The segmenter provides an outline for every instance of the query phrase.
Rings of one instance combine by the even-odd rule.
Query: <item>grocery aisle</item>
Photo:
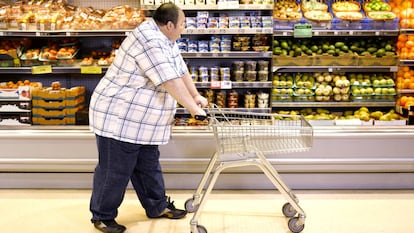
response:
[[[355,191],[351,190],[343,191],[295,191],[308,216],[303,233],[412,233],[414,229],[414,190],[388,191]],[[1,216],[0,221],[1,233],[42,233],[46,232],[61,233],[98,233],[89,222],[90,215],[88,209],[90,190],[18,190],[0,189],[0,202]],[[272,190],[250,190],[236,191],[218,190],[213,192],[200,219],[199,223],[205,226],[210,233],[288,233],[287,223],[281,212],[281,207],[285,202],[281,195]],[[118,221],[128,227],[127,233],[190,233],[189,222],[191,218],[191,213],[183,220],[171,220],[163,219],[151,220],[147,219],[133,192],[129,190],[120,211]],[[169,192],[178,207],[182,207],[186,199],[192,196],[192,190],[179,191],[174,190]]]

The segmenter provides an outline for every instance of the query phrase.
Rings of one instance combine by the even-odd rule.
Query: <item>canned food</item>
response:
[[[268,71],[264,71],[262,70],[258,72],[258,80],[261,81],[268,81]]]

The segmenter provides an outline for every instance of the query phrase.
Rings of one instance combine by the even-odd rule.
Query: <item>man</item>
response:
[[[169,139],[176,109],[177,102],[186,108],[192,116],[199,115],[205,116],[206,112],[202,108],[207,105],[207,100],[199,94],[191,78],[175,41],[180,38],[181,34],[185,27],[185,13],[173,3],[164,3],[154,11],[152,19],[146,21],[141,24],[127,36],[121,45],[115,58],[105,75],[98,84],[92,95],[89,110],[90,129],[95,133],[99,155],[99,161],[95,169],[90,207],[92,214],[92,222],[96,228],[105,233],[121,233],[125,231],[126,227],[116,222],[117,210],[123,200],[129,179],[149,219],[163,217],[173,219],[183,218],[187,212],[176,208],[170,198],[166,196],[162,171],[159,161],[159,146],[167,143]]]

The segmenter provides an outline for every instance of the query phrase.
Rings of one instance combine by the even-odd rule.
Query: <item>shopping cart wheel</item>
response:
[[[199,205],[194,206],[193,204],[194,200],[195,199],[191,198],[187,200],[186,199],[185,206],[185,210],[186,208],[187,212],[192,213],[196,211],[198,209]]]
[[[300,217],[296,217],[289,219],[288,224],[289,229],[294,233],[298,233],[302,231],[304,228],[304,224],[302,223],[303,224],[298,224],[299,218]]]
[[[197,229],[198,233],[207,233],[207,231],[205,227],[201,225],[197,225]],[[190,233],[194,233],[196,232],[192,232]]]
[[[297,212],[292,206],[290,203],[285,203],[282,208],[282,211],[285,216],[290,218],[295,216],[297,213]]]

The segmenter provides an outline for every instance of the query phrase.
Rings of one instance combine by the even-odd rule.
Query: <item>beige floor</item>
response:
[[[304,233],[414,233],[414,190],[374,191],[318,191],[294,191],[307,215]],[[0,233],[98,233],[89,222],[90,216],[88,209],[90,190],[20,190],[0,189]],[[210,197],[198,222],[205,227],[209,233],[288,233],[287,221],[281,212],[281,207],[286,201],[277,191],[269,190],[249,190],[237,191],[215,190]],[[190,233],[190,221],[192,214],[181,220],[169,220],[165,219],[151,220],[147,219],[133,192],[129,189],[119,212],[118,222],[128,227],[127,233]],[[192,196],[193,190],[178,191],[173,189],[167,193],[175,200],[176,206],[182,207],[187,199]]]

